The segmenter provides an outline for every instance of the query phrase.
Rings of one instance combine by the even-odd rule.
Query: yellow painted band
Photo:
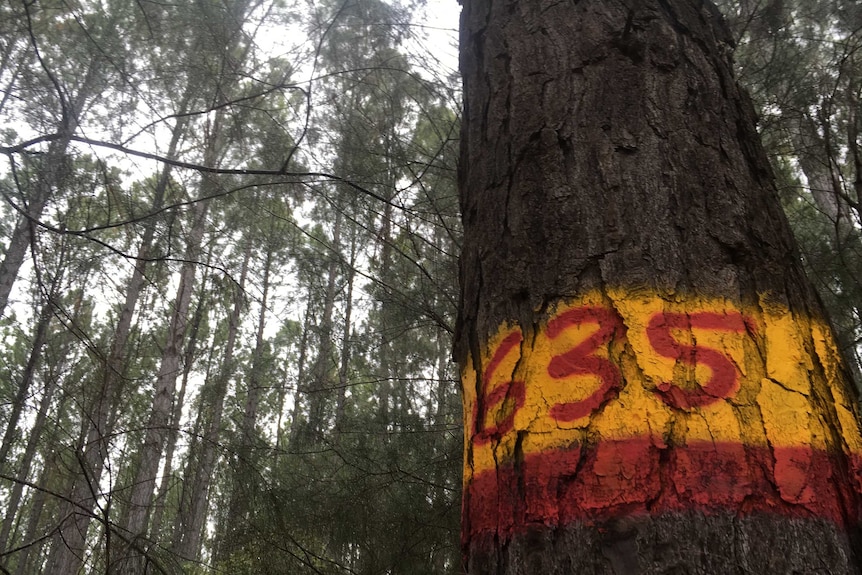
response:
[[[757,304],[743,307],[727,300],[689,297],[681,301],[669,301],[648,293],[629,290],[611,290],[606,294],[595,292],[559,304],[533,334],[515,325],[504,325],[487,341],[479,366],[470,358],[462,376],[465,411],[466,479],[514,458],[516,440],[524,454],[566,449],[571,444],[648,437],[658,445],[700,442],[733,443],[764,447],[805,447],[832,452],[862,453],[862,442],[854,405],[842,376],[839,354],[829,328],[822,321],[795,314],[765,294]],[[478,390],[477,369],[484,373]]]

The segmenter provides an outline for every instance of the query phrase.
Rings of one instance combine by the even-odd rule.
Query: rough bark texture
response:
[[[135,545],[121,549],[126,556],[112,566],[119,572],[130,574],[146,573],[149,566],[149,558],[139,553],[140,548],[146,548],[148,528],[158,481],[158,474],[168,437],[177,380],[182,372],[181,363],[186,332],[190,320],[189,309],[195,282],[195,274],[205,228],[209,203],[201,200],[190,209],[191,228],[187,245],[185,261],[182,266],[167,335],[154,388],[152,403],[143,441],[138,451],[138,464],[131,487],[122,529]]]
[[[239,282],[234,293],[232,310],[228,318],[227,337],[218,375],[202,389],[200,407],[203,418],[203,435],[190,446],[181,499],[178,513],[183,516],[182,523],[185,527],[181,542],[173,551],[181,557],[195,561],[200,560],[211,487],[222,441],[222,422],[224,414],[225,400],[230,382],[235,377],[236,367],[235,351],[243,310],[246,306],[245,289],[251,253],[251,244],[245,247]]]
[[[87,533],[92,517],[86,514],[77,513],[76,504],[93,507],[94,503],[92,486],[100,483],[111,448],[110,444],[119,414],[118,409],[126,389],[127,347],[132,328],[132,321],[142,292],[146,284],[146,273],[156,231],[155,221],[146,222],[135,266],[126,284],[125,301],[121,309],[108,354],[98,377],[100,385],[97,392],[88,400],[83,421],[85,442],[80,448],[83,454],[82,462],[82,474],[76,477],[70,496],[69,515],[75,517],[74,523],[63,527],[71,534],[59,532],[55,539],[53,555],[58,561],[51,566],[63,572],[75,572],[79,570]],[[171,167],[166,164],[160,173],[151,209],[155,212],[162,208],[170,177]],[[188,123],[187,118],[179,118],[173,131],[167,157],[175,158],[177,148]],[[184,113],[188,100],[187,96],[179,113]]]
[[[858,413],[820,304],[807,283],[756,132],[753,109],[731,74],[730,36],[713,4],[697,0],[588,0],[572,1],[464,0],[460,60],[466,89],[459,183],[465,232],[462,260],[462,299],[456,345],[465,397],[465,482],[463,552],[468,573],[860,573],[860,558],[853,544],[860,510],[860,439]]]

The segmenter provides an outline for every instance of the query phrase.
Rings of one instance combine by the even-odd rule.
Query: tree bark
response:
[[[305,424],[302,419],[302,399],[307,396],[309,386],[306,376],[306,367],[309,344],[309,336],[314,320],[313,311],[312,287],[310,283],[307,292],[307,303],[299,346],[299,353],[297,361],[297,370],[296,383],[290,420],[290,428],[288,438],[288,451],[294,453],[300,449],[306,447],[304,435]]]
[[[333,333],[334,329],[334,315],[336,300],[338,293],[338,280],[341,272],[340,266],[343,218],[341,210],[336,206],[333,228],[322,314],[319,329],[319,345],[317,355],[312,367],[307,396],[308,414],[305,436],[306,445],[321,445],[324,439],[334,381],[335,366]]]
[[[732,77],[729,34],[715,6],[702,0],[584,0],[572,2],[464,0],[460,51],[465,101],[459,181],[465,236],[461,261],[462,291],[456,345],[465,402],[465,465],[462,538],[465,567],[470,574],[569,573],[859,573],[858,526],[862,502],[862,446],[857,405],[822,307],[805,277],[755,128],[753,108]]]
[[[83,454],[81,461],[83,467],[82,472],[73,485],[70,497],[71,502],[87,505],[93,505],[91,485],[100,483],[110,449],[110,442],[116,423],[117,411],[123,400],[123,393],[127,390],[125,373],[127,368],[128,341],[132,330],[132,322],[139,299],[146,283],[146,272],[152,253],[156,230],[156,221],[150,220],[146,224],[134,268],[126,284],[125,297],[112,337],[110,349],[101,367],[97,391],[85,403],[82,420],[84,442],[79,448]],[[80,561],[84,551],[86,533],[89,528],[91,517],[85,514],[73,514],[75,508],[70,502],[69,515],[75,520],[62,528],[53,544],[60,548],[52,553],[57,562],[51,565],[59,573],[75,572],[80,569]],[[150,210],[155,213],[163,207],[172,169],[170,165],[165,165],[160,172]],[[174,126],[167,157],[174,158],[181,138],[188,123],[187,118],[181,117]],[[188,92],[180,109],[181,114],[185,112],[189,96]]]
[[[200,327],[203,319],[206,296],[206,281],[202,281],[201,294],[198,300],[192,322],[183,362],[183,372],[179,389],[173,405],[165,453],[165,464],[158,491],[154,503],[154,508],[150,523],[150,532],[157,540],[162,529],[163,520],[169,491],[174,483],[173,468],[174,457],[181,430],[180,426],[187,388],[197,350]]]
[[[182,522],[187,528],[178,547],[173,550],[181,557],[198,562],[201,552],[210,490],[220,449],[225,398],[227,394],[229,383],[236,369],[235,350],[242,312],[245,307],[245,285],[251,253],[250,243],[245,247],[239,283],[235,288],[233,305],[228,318],[227,335],[220,369],[212,384],[202,390],[201,409],[203,413],[203,434],[200,440],[191,445],[197,453],[189,453],[189,464],[184,475],[183,502],[178,512],[186,517]]]

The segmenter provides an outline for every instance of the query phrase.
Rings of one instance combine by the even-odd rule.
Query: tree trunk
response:
[[[55,280],[52,292],[42,305],[37,324],[28,360],[21,375],[16,394],[12,401],[11,408],[0,448],[0,473],[6,473],[6,467],[9,463],[9,455],[16,438],[19,422],[33,382],[36,369],[41,358],[42,350],[47,338],[48,330],[53,314],[53,299],[56,295],[56,288],[57,280]],[[0,536],[0,544],[4,540]]]
[[[732,77],[728,33],[714,5],[698,0],[585,0],[562,3],[464,0],[461,43],[465,106],[459,181],[465,234],[461,263],[462,291],[456,346],[465,400],[465,467],[462,540],[465,566],[470,574],[561,573],[859,573],[858,521],[862,505],[862,448],[857,407],[822,307],[806,280],[755,129],[753,108]]]
[[[343,217],[340,207],[336,206],[336,210],[327,270],[327,279],[322,316],[320,320],[320,331],[318,351],[312,370],[307,399],[308,407],[308,418],[305,437],[306,445],[318,445],[322,442],[326,428],[327,413],[333,388],[333,374],[335,363],[333,356],[334,349],[333,340],[334,313],[337,295],[337,281],[340,274],[341,242]]]
[[[274,252],[274,247],[271,243],[267,248],[262,273],[261,287],[262,291],[251,368],[241,379],[247,380],[246,397],[239,432],[239,444],[230,470],[231,484],[227,507],[228,515],[222,515],[225,519],[217,530],[217,542],[214,549],[215,564],[227,560],[240,544],[239,536],[247,525],[252,498],[259,488],[254,478],[259,469],[256,448],[260,442],[257,434],[258,412],[264,375],[263,355],[265,342],[264,338],[270,281]]]
[[[352,322],[353,294],[356,271],[357,247],[357,235],[355,226],[351,226],[350,257],[347,268],[344,320],[338,377],[338,389],[336,399],[335,422],[335,430],[336,436],[339,440],[343,430],[346,411],[346,393],[348,381],[351,353],[351,338]]]
[[[63,475],[61,470],[63,466],[60,454],[56,452],[46,453],[46,461],[42,468],[38,482],[39,489],[34,490],[27,512],[27,523],[20,541],[24,542],[21,550],[14,557],[17,564],[14,575],[28,575],[39,572],[47,573],[39,560],[43,546],[48,542],[44,536],[45,526],[42,521],[46,503],[50,508],[51,491],[58,491],[56,483],[61,483],[66,479]],[[64,408],[67,398],[62,398],[58,407],[58,412]],[[58,548],[52,547],[52,554]]]
[[[393,308],[391,302],[392,234],[392,204],[387,202],[384,206],[382,217],[381,228],[378,238],[380,246],[379,269],[377,276],[379,293],[377,302],[379,315],[377,323],[379,348],[377,354],[378,374],[378,421],[382,429],[384,442],[389,442],[388,432],[395,419],[392,396],[392,387],[395,382],[391,344],[393,336],[392,320]]]
[[[57,562],[51,566],[59,573],[77,573],[84,548],[84,541],[91,517],[84,514],[72,514],[74,503],[89,505],[93,504],[91,486],[100,482],[110,448],[110,441],[116,423],[117,411],[123,400],[123,395],[126,390],[127,347],[135,311],[146,281],[146,271],[151,257],[156,230],[155,221],[151,220],[146,223],[134,268],[126,284],[125,299],[112,337],[110,349],[102,365],[97,393],[85,403],[83,419],[85,441],[81,446],[83,471],[73,485],[70,500],[70,516],[75,518],[73,523],[63,528],[53,543],[63,548],[54,553]],[[162,169],[155,188],[151,211],[155,213],[163,206],[172,168],[166,164]],[[189,121],[181,116],[174,127],[168,151],[168,158],[174,158],[181,137]],[[188,96],[179,110],[185,112]]]
[[[41,165],[35,169],[39,172],[34,191],[25,200],[13,231],[0,266],[0,318],[6,308],[12,289],[36,228],[35,222],[39,219],[53,193],[65,183],[68,168],[66,156],[71,139],[78,127],[81,115],[88,101],[93,95],[95,75],[102,63],[92,62],[84,74],[84,78],[78,92],[70,103],[68,114],[64,114],[62,123],[56,128],[61,137],[50,144]]]
[[[449,463],[455,460],[455,450],[450,448],[453,442],[452,437],[457,432],[448,430],[454,427],[453,404],[451,398],[456,396],[451,373],[451,334],[443,330],[437,330],[436,342],[437,352],[437,365],[435,371],[436,389],[429,397],[428,414],[433,413],[433,435],[437,436],[432,481],[434,486],[431,493],[432,507],[435,511],[435,517],[442,518],[451,517],[451,511],[456,505],[455,501],[456,486],[452,484],[458,475],[453,473]],[[447,563],[457,564],[457,547],[453,545],[455,537],[447,534],[441,545],[435,548],[431,561],[436,573],[445,573]]]
[[[153,515],[150,522],[150,532],[157,541],[162,527],[168,494],[173,482],[173,461],[177,444],[181,432],[180,426],[188,383],[197,350],[199,329],[203,319],[206,297],[205,280],[200,290],[201,294],[194,313],[183,362],[183,372],[179,389],[172,407],[171,420],[168,432],[167,443],[165,451],[165,464],[158,491],[154,503]]]
[[[291,420],[288,441],[288,452],[296,452],[305,446],[305,440],[303,436],[304,423],[302,419],[302,401],[308,392],[308,384],[306,380],[306,367],[309,344],[308,340],[314,319],[313,311],[312,287],[310,283],[307,295],[307,305],[304,317],[297,362],[297,373],[293,407],[291,411]]]
[[[40,513],[46,512],[52,520],[52,534],[47,558],[42,566],[42,572],[63,575],[78,575],[82,568],[86,557],[85,543],[97,498],[101,493],[97,482],[87,471],[86,452],[81,450],[81,445],[86,447],[87,427],[82,425],[74,442],[76,449],[65,459],[62,452],[46,453],[46,464],[43,469],[39,485],[56,493],[71,493],[73,497],[81,495],[79,499],[60,500],[52,495],[47,501],[43,499],[39,501]],[[20,561],[28,561],[29,548]],[[37,548],[35,556],[41,559],[41,554]],[[31,526],[36,527],[38,523],[31,523],[28,527],[28,533]],[[40,489],[37,496],[45,492]],[[43,509],[47,504],[48,510]],[[61,402],[65,403],[65,396]]]
[[[799,166],[808,181],[808,188],[818,209],[824,214],[835,229],[836,241],[840,243],[852,228],[852,219],[849,208],[842,199],[842,186],[836,174],[838,170],[834,158],[830,154],[824,138],[818,133],[815,121],[807,115],[801,115],[798,122],[798,129],[792,141],[796,148],[795,153]],[[830,126],[823,126],[828,130]]]
[[[257,429],[258,411],[260,404],[264,366],[262,364],[265,340],[266,314],[269,303],[268,298],[270,287],[270,281],[274,252],[273,247],[269,246],[266,253],[261,284],[262,292],[255,341],[255,345],[252,355],[252,361],[251,372],[248,377],[246,398],[241,426],[240,453],[241,464],[248,464],[242,462],[251,457],[251,453],[257,440]]]
[[[28,434],[27,441],[16,476],[17,480],[14,484],[8,498],[6,515],[0,525],[0,550],[6,550],[11,537],[15,538],[12,529],[17,515],[17,521],[21,521],[22,510],[20,508],[25,482],[29,480],[31,471],[54,398],[58,383],[59,377],[47,377],[45,383],[37,414]],[[45,307],[53,310],[53,304],[48,303]],[[35,513],[31,508],[28,515]],[[34,353],[37,347],[34,342]],[[62,413],[62,409],[58,409],[58,413]]]
[[[187,435],[191,438],[180,483],[181,488],[178,500],[178,508],[174,518],[169,549],[176,554],[184,546],[184,542],[191,530],[190,522],[191,516],[190,510],[195,487],[192,483],[201,452],[200,443],[203,437],[203,431],[206,420],[205,410],[198,408],[191,430]],[[217,375],[216,355],[221,349],[211,344],[205,364],[203,383],[205,388]]]
[[[196,265],[204,231],[209,202],[199,201],[193,205],[190,220],[192,224],[186,249],[185,261],[182,267],[167,336],[156,380],[151,408],[144,439],[139,451],[137,467],[131,489],[128,518],[125,529],[131,539],[145,537],[155,491],[157,475],[167,437],[177,379],[181,371],[180,366],[181,352],[189,319],[188,314],[194,283]],[[125,567],[129,573],[143,571],[143,563],[134,561]]]
[[[856,304],[846,310],[848,318],[862,318],[859,296],[862,291],[862,279],[856,262],[862,261],[862,238],[857,227],[858,223],[853,211],[845,199],[840,169],[836,162],[833,149],[828,140],[820,135],[815,120],[804,114],[798,119],[798,128],[793,137],[794,151],[798,164],[808,183],[808,189],[817,209],[829,221],[828,240],[834,258],[809,257],[808,262],[815,280],[819,279],[826,288],[844,294],[848,301]],[[854,319],[851,325],[836,324],[836,334],[847,363],[854,374],[854,380],[860,382],[856,345],[858,322]],[[822,128],[827,134],[831,127],[825,122]],[[836,270],[830,274],[830,267]]]
[[[239,285],[235,287],[233,306],[228,318],[228,330],[220,369],[212,385],[202,389],[201,409],[203,416],[203,434],[200,440],[192,444],[197,447],[195,454],[190,449],[189,458],[190,463],[184,475],[183,500],[188,505],[181,505],[178,512],[186,516],[182,523],[186,528],[179,545],[174,550],[179,556],[185,559],[196,561],[200,558],[210,490],[221,444],[222,422],[224,410],[224,403],[230,381],[234,374],[236,365],[234,354],[243,309],[245,305],[245,285],[251,253],[251,244],[245,247]]]

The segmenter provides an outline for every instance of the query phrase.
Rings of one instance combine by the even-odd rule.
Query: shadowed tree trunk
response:
[[[860,573],[858,527],[862,486],[862,451],[857,406],[824,312],[805,277],[754,124],[753,108],[732,77],[728,31],[713,4],[699,0],[585,0],[570,2],[465,0],[460,39],[465,105],[459,178],[465,237],[461,262],[462,296],[456,347],[465,399],[465,485],[462,534],[465,567],[470,574],[561,573]]]
[[[127,369],[128,342],[132,332],[132,323],[138,303],[147,281],[146,274],[152,252],[157,229],[155,221],[151,219],[146,224],[133,271],[126,282],[125,297],[112,337],[110,349],[101,366],[97,391],[86,402],[82,424],[85,430],[82,436],[84,442],[80,447],[82,472],[76,479],[72,489],[68,515],[73,519],[62,528],[54,542],[51,565],[61,573],[78,571],[84,550],[86,533],[89,528],[91,518],[88,514],[75,513],[74,504],[94,505],[91,486],[100,483],[111,447],[111,441],[123,396],[127,389],[125,373]],[[154,191],[151,212],[157,212],[163,206],[170,179],[171,167],[165,164],[160,173]],[[188,123],[185,118],[180,118],[174,126],[168,150],[168,157],[174,158],[181,137]],[[188,95],[180,109],[184,113]]]
[[[196,561],[200,558],[207,515],[210,491],[222,442],[222,421],[224,413],[224,404],[230,381],[234,376],[236,369],[235,351],[242,313],[246,305],[245,287],[251,254],[251,243],[245,247],[239,282],[234,288],[233,306],[228,317],[227,334],[218,375],[201,392],[200,410],[203,416],[203,434],[192,443],[183,480],[182,496],[178,513],[182,516],[181,523],[184,527],[181,540],[174,550],[180,557]]]
[[[338,282],[340,274],[340,251],[342,239],[343,216],[340,208],[336,205],[328,265],[322,314],[319,326],[319,346],[316,358],[312,366],[307,396],[308,414],[305,436],[305,445],[320,445],[326,436],[328,411],[334,386],[335,361],[333,356],[335,349],[333,337],[335,305],[339,290]]]
[[[131,489],[127,530],[135,536],[142,536],[146,530],[158,470],[167,434],[176,383],[181,370],[180,359],[189,318],[188,311],[192,295],[197,258],[205,227],[208,202],[202,201],[194,204],[191,211],[192,228],[189,238],[185,261],[182,267],[169,329],[156,381],[152,407],[146,428],[146,435],[139,454],[140,462]]]
[[[187,388],[193,365],[198,349],[200,327],[203,319],[205,303],[207,298],[205,278],[200,289],[201,294],[198,300],[193,318],[183,361],[183,372],[180,385],[172,411],[165,452],[165,464],[158,491],[154,503],[154,509],[150,524],[150,530],[154,537],[158,537],[161,530],[169,492],[173,484],[177,479],[174,475],[174,457],[181,430],[180,426]],[[211,262],[208,256],[208,264]]]

